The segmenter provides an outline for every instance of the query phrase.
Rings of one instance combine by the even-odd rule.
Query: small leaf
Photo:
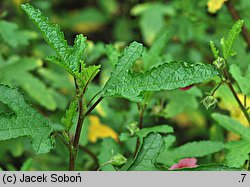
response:
[[[232,48],[236,39],[241,31],[243,24],[243,20],[238,20],[233,26],[231,30],[230,30],[226,39],[222,38],[221,43],[223,54],[224,59],[226,59],[230,56],[231,56],[235,55],[235,51]]]
[[[100,65],[97,66],[93,65],[95,66],[90,66],[86,68],[82,68],[81,74],[79,75],[81,76],[80,79],[82,83],[82,86],[81,87],[86,89],[86,88],[91,81],[93,80],[100,70],[101,65],[100,67]]]
[[[77,103],[78,102],[75,101],[71,102],[71,103],[68,109],[65,114],[65,115],[62,119],[62,123],[65,125],[67,133],[70,130],[73,125],[73,118],[75,117],[77,108]]]
[[[211,115],[213,116],[212,117],[218,124],[219,125],[229,131],[239,135],[244,139],[246,140],[250,140],[250,129],[246,127],[245,127],[237,121],[225,115],[220,114],[216,113],[215,113]]]
[[[214,43],[211,41],[210,40],[210,44],[211,50],[215,59],[217,59],[219,56],[219,51],[216,47]]]
[[[25,101],[23,97],[17,90],[10,88],[6,86],[0,85],[0,101],[8,106],[13,112],[12,114],[0,115],[0,140],[7,140],[24,136],[27,136],[32,139],[32,146],[37,154],[42,153],[46,153],[50,151],[53,147],[53,140],[50,136],[52,130],[52,126],[51,122],[36,111],[28,105]]]
[[[128,170],[133,171],[153,171],[158,170],[156,166],[155,165],[158,154],[159,156],[160,151],[164,145],[164,141],[163,137],[159,134],[155,133],[150,133],[145,137],[143,142],[135,159],[131,165]]]

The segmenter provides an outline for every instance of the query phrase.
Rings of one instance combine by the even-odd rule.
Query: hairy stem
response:
[[[73,144],[71,147],[70,156],[69,169],[70,171],[74,171],[75,169],[75,163],[78,150],[79,141],[82,128],[83,120],[84,122],[83,111],[82,98],[83,97],[79,98],[78,103],[78,117],[77,126],[75,132]]]
[[[71,147],[70,152],[69,165],[69,169],[70,171],[74,171],[75,169],[75,164],[78,151],[79,147],[79,142],[82,128],[84,120],[93,110],[100,102],[103,98],[104,97],[100,97],[84,114],[83,108],[82,99],[82,98],[81,96],[78,101],[78,113],[79,111],[77,125],[74,138],[73,145]]]

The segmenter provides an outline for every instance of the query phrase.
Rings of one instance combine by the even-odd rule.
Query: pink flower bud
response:
[[[193,168],[198,166],[197,164],[196,166],[197,160],[196,158],[186,158],[181,160],[180,160],[178,164],[175,164],[172,166],[171,167],[169,170],[172,170],[184,168]]]

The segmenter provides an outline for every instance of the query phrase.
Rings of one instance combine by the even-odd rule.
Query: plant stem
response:
[[[69,169],[70,171],[74,171],[75,169],[75,163],[78,150],[79,141],[82,127],[83,121],[84,121],[83,112],[82,97],[80,97],[78,101],[78,116],[77,127],[76,127],[74,139],[73,144],[71,147],[70,156]]]
[[[218,85],[213,91],[211,95],[212,96],[214,96],[215,93],[224,82],[225,81],[221,81]]]
[[[140,106],[140,104],[138,104],[139,114],[140,112],[139,117],[139,129],[142,129],[143,127],[143,117],[145,106],[146,105]],[[134,154],[133,158],[134,157],[135,158],[139,149],[140,145],[140,143],[139,136],[137,139],[136,146]]]
[[[85,114],[84,114],[82,102],[82,96],[78,101],[78,110],[79,112],[77,125],[74,138],[73,145],[71,147],[70,152],[69,165],[69,169],[70,171],[74,171],[75,169],[75,164],[78,151],[79,147],[79,142],[82,128],[85,117],[92,112],[92,111],[100,102],[103,98],[104,97],[101,97],[87,110]]]
[[[234,20],[238,20],[242,18],[240,16],[239,14],[235,8],[232,2],[229,0],[228,2],[227,0],[226,6],[227,4],[227,8],[231,16]],[[248,45],[248,49],[250,49],[250,35],[246,27],[243,24],[242,29],[242,33],[244,38]]]
[[[247,105],[247,97],[248,96],[244,95],[244,106],[246,109]]]
[[[91,103],[101,92],[100,90],[99,92],[94,95],[87,104],[86,106],[88,107]]]
[[[246,109],[240,100],[235,90],[232,85],[231,80],[230,82],[230,78],[227,71],[224,69],[223,72],[225,77],[227,81],[226,82],[229,88],[237,102],[241,110],[245,116],[250,126],[250,117]]]
[[[91,107],[87,110],[84,116],[88,116],[101,101],[102,101],[103,97],[101,96]]]

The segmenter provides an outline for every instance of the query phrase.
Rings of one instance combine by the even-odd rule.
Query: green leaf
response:
[[[216,113],[212,114],[212,117],[218,124],[219,125],[229,131],[239,135],[244,139],[246,140],[250,140],[250,129],[244,126],[237,121],[225,115],[220,114]]]
[[[231,30],[230,30],[226,39],[222,38],[221,43],[223,54],[223,56],[226,60],[229,56],[233,56],[235,53],[232,48],[235,41],[241,31],[241,29],[243,25],[243,20],[238,20],[233,26]]]
[[[176,137],[173,135],[167,135],[169,136],[164,137],[164,143],[165,141],[164,146],[165,144],[164,149],[164,150],[168,150],[175,142],[176,141]]]
[[[65,115],[62,119],[62,123],[65,125],[67,133],[70,130],[73,125],[73,118],[75,117],[77,108],[78,104],[77,106],[77,101],[73,101],[73,103],[72,101],[68,109],[65,114]]]
[[[158,162],[163,163],[169,166],[170,166],[176,163],[181,159],[184,158],[197,157],[201,157],[220,151],[224,147],[223,143],[214,141],[200,141],[198,142],[193,142],[187,143],[181,146],[171,150],[164,150],[159,156],[157,160]]]
[[[90,66],[86,68],[82,68],[81,74],[82,86],[82,87],[86,89],[86,88],[91,81],[93,80],[100,70],[101,65],[100,67],[100,65],[96,66]]]
[[[111,158],[118,153],[122,152],[120,150],[120,149],[119,145],[112,139],[110,138],[106,138],[102,141],[101,145],[100,154],[98,156],[99,165],[101,165],[109,161],[110,161]],[[101,168],[102,171],[115,171],[115,167],[110,164],[102,167]]]
[[[239,67],[236,64],[232,64],[230,67],[230,72],[235,80],[236,80],[242,92],[242,93],[246,95],[250,93],[250,83],[249,85],[250,79],[250,66],[248,66],[247,73],[246,71],[245,76],[243,76],[241,71]]]
[[[52,126],[51,122],[36,111],[28,105],[25,101],[23,97],[17,90],[1,85],[0,88],[0,102],[7,105],[14,112],[10,114],[0,114],[0,140],[7,140],[24,136],[27,136],[32,139],[32,146],[37,154],[49,152],[53,147],[53,140],[50,136],[52,130]]]
[[[165,11],[167,6],[165,4],[159,3],[155,2],[157,3],[145,3],[136,5],[131,11],[132,14],[135,15],[140,15],[139,23],[143,38],[143,39],[146,43],[150,45],[154,40],[159,32],[164,28],[165,22],[164,18],[166,13],[166,11]]]
[[[140,57],[143,50],[143,45],[136,42],[130,43],[130,46],[125,48],[124,52],[119,61],[115,69],[110,78],[106,84],[103,90],[103,97],[112,96],[118,96],[126,98],[133,101],[141,101],[143,92],[150,91],[171,90],[197,83],[199,83],[211,78],[218,74],[218,73],[214,66],[197,63],[193,64],[184,62],[172,62],[163,64],[144,73],[136,74],[130,72],[130,69],[136,60]]]
[[[5,43],[14,48],[16,48],[19,46],[23,45],[27,45],[29,41],[35,37],[36,37],[36,34],[30,31],[23,30],[19,30],[17,24],[8,21],[2,20],[0,22],[0,38],[2,38]]]
[[[142,54],[143,64],[146,70],[150,69],[151,68],[159,65],[163,61],[161,57],[160,56],[163,51],[163,50],[168,42],[171,38],[172,35],[170,30],[163,30],[158,36],[154,42],[153,44],[148,51],[144,51],[143,56]]]
[[[26,160],[22,165],[20,169],[20,171],[30,171],[31,168],[33,164],[33,160],[34,159],[30,158]]]
[[[0,77],[1,83],[6,84],[12,86],[16,86],[20,87],[33,99],[42,106],[49,110],[54,110],[58,107],[57,106],[55,98],[51,95],[51,92],[47,86],[39,79],[32,74],[32,71],[36,70],[38,67],[42,66],[42,61],[37,59],[24,57],[25,58],[22,58],[10,59],[1,65],[0,63]]]
[[[160,151],[164,145],[164,141],[163,137],[159,134],[155,133],[149,133],[145,138],[143,142],[135,159],[131,165],[128,169],[128,170],[133,171],[154,171],[158,170],[156,166],[155,165],[158,154],[159,156]]]
[[[219,51],[216,47],[215,45],[211,40],[210,43],[210,47],[214,57],[216,60],[219,56]]]
[[[185,91],[179,90],[174,90],[168,93],[166,93],[166,98],[168,99],[168,103],[165,108],[162,115],[164,115],[165,118],[170,118],[187,111],[196,110],[200,104],[197,99],[202,97],[202,92],[196,87],[194,87],[189,90]]]
[[[43,15],[39,9],[35,9],[34,7],[27,3],[21,5],[22,8],[33,22],[34,22],[42,34],[47,43],[55,50],[58,56],[58,58],[54,57],[53,58],[49,58],[50,61],[59,65],[65,68],[70,73],[74,76],[77,77],[77,73],[79,72],[80,62],[82,55],[84,48],[85,50],[86,44],[86,38],[81,34],[76,36],[73,47],[69,47],[66,40],[65,40],[63,32],[61,32],[59,26],[52,23],[48,18]]]
[[[171,126],[167,125],[158,125],[160,126],[156,126],[145,128],[144,128],[136,132],[135,135],[139,137],[141,140],[148,135],[148,134],[153,132],[154,133],[173,133],[173,128]]]
[[[234,167],[239,168],[243,166],[245,162],[245,161],[249,160],[250,148],[250,141],[247,141],[244,140],[240,141],[231,141],[226,144],[225,147],[228,151],[225,158],[226,160],[226,165],[230,167]]]

